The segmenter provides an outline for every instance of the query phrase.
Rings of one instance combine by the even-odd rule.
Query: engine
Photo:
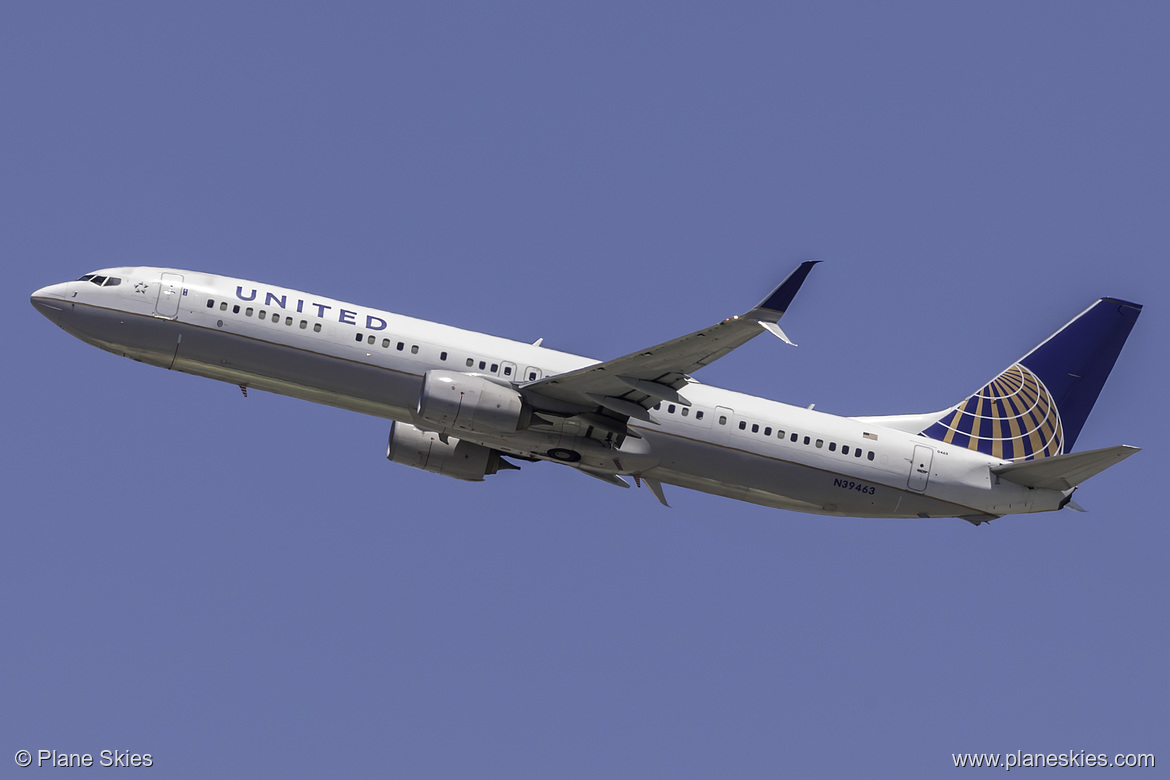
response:
[[[422,430],[410,424],[395,422],[391,426],[386,456],[390,461],[467,481],[482,481],[486,475],[494,474],[501,469],[514,469],[519,468],[502,459],[498,451],[480,445],[450,437],[444,442],[437,433]]]
[[[497,384],[483,377],[443,370],[430,370],[425,373],[417,410],[418,421],[439,430],[461,430],[485,433],[511,433],[527,429],[532,418],[532,410],[522,399],[519,393],[511,387]]]

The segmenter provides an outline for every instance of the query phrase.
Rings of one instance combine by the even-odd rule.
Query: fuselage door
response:
[[[908,481],[909,489],[920,492],[925,491],[928,483],[934,450],[927,446],[915,445]]]
[[[155,312],[156,316],[172,319],[177,318],[182,291],[183,275],[163,272],[160,278],[160,287],[156,303]]]

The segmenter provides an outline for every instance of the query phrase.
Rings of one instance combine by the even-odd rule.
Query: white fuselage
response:
[[[423,374],[431,368],[470,373],[517,385],[597,363],[588,358],[269,285],[215,275],[174,269],[138,267],[95,272],[121,281],[117,286],[98,286],[89,281],[66,282],[36,291],[32,302],[67,332],[106,350],[150,364],[407,423],[415,423]],[[1069,492],[1033,489],[995,478],[990,469],[1003,461],[868,420],[840,417],[693,382],[685,388],[690,407],[663,402],[650,411],[652,423],[630,419],[629,426],[643,438],[606,436],[571,420],[509,434],[457,433],[458,437],[519,458],[553,460],[547,453],[561,446],[582,454],[578,468],[618,475],[629,475],[784,509],[827,514],[882,517],[959,516],[973,519],[1058,508]]]

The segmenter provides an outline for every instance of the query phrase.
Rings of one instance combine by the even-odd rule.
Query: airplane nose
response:
[[[64,298],[66,285],[62,283],[44,287],[33,292],[30,298],[30,302],[41,314],[55,323],[59,322],[60,317],[65,307]]]

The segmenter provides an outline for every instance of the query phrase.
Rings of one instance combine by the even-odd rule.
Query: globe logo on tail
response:
[[[1006,370],[936,423],[922,433],[928,437],[1006,460],[1028,460],[1061,454],[1063,450],[1063,433],[1059,413],[1051,394],[1036,374],[1018,362]]]

